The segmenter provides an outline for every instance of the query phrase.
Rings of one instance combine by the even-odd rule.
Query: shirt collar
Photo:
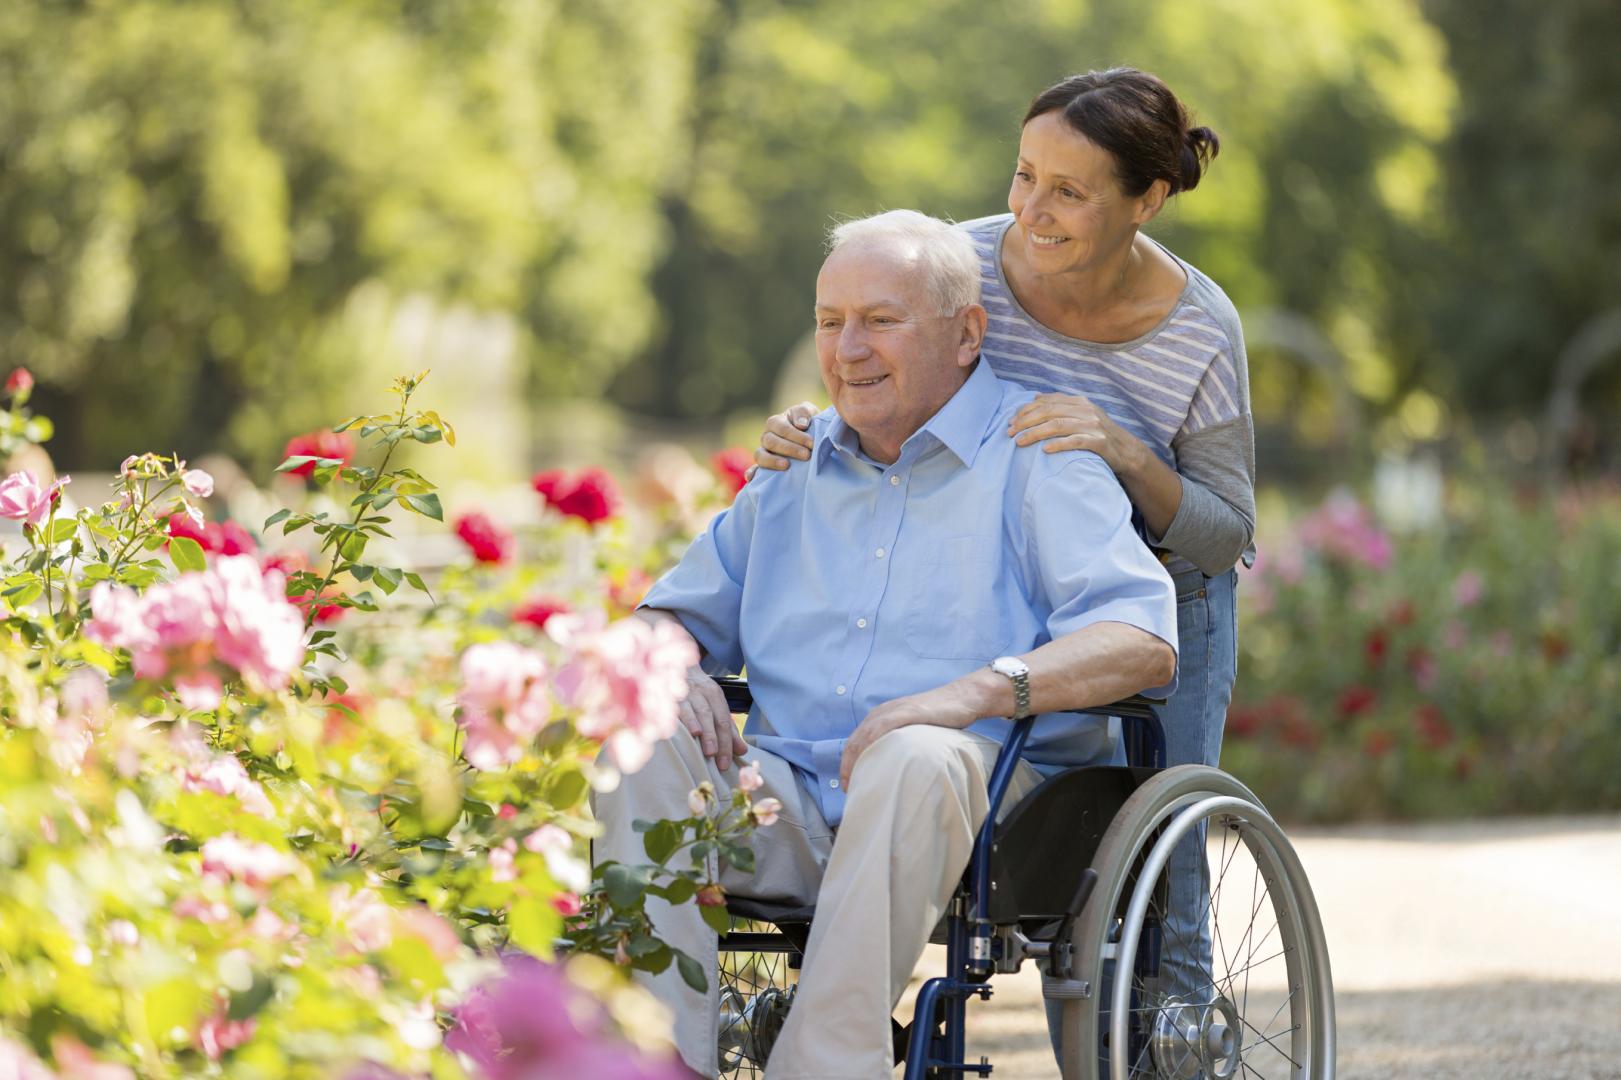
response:
[[[955,455],[965,468],[971,467],[984,440],[988,426],[1000,407],[1004,386],[981,356],[962,387],[917,431],[902,445],[902,457],[906,456],[908,448],[926,434]],[[816,443],[813,466],[818,473],[822,463],[836,448],[859,460],[869,460],[859,449],[859,435],[833,410],[832,420],[823,438]]]

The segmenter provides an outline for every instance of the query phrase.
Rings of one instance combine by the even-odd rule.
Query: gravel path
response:
[[[1337,997],[1339,1075],[1347,1080],[1422,1078],[1426,1080],[1544,1080],[1621,1078],[1621,817],[1492,821],[1454,824],[1291,831],[1321,908],[1329,942]],[[991,1002],[970,1004],[970,1057],[988,1055],[1002,1080],[1044,1080],[1057,1075],[1047,1045],[1037,977],[1028,968],[1017,976],[999,976]],[[932,949],[919,968],[920,977],[940,972],[944,952]]]

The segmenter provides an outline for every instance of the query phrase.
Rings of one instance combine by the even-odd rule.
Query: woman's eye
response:
[[[1078,193],[1068,188],[1060,188],[1060,193],[1068,198],[1074,199],[1080,197]]]
[[[1033,177],[1028,171],[1022,170],[1017,170],[1015,174],[1016,178],[1026,183],[1030,183],[1033,182]]]

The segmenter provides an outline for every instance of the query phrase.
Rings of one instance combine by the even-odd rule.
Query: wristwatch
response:
[[[1010,719],[1021,720],[1030,714],[1029,670],[1027,665],[1017,657],[1004,656],[995,659],[989,665],[992,670],[1009,678],[1013,685],[1015,700],[1014,713]]]

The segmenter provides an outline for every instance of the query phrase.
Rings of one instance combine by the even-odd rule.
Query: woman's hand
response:
[[[808,430],[811,420],[819,410],[811,402],[801,402],[781,413],[772,415],[768,420],[758,448],[754,452],[755,465],[750,467],[745,476],[751,479],[757,468],[762,467],[774,471],[785,471],[793,460],[808,460],[813,442]]]
[[[1020,409],[1011,422],[1009,433],[1021,447],[1042,441],[1043,452],[1052,453],[1068,450],[1089,450],[1099,455],[1118,476],[1133,474],[1140,466],[1146,447],[1136,438],[1119,426],[1103,411],[1082,396],[1048,393],[1040,395]]]

